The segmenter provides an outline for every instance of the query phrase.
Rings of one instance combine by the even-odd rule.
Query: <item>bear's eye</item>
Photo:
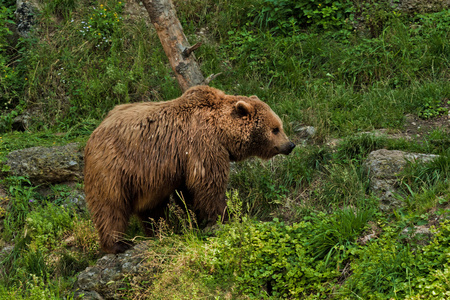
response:
[[[279,132],[280,131],[278,127],[276,129],[275,127],[272,131],[273,134],[277,135]]]

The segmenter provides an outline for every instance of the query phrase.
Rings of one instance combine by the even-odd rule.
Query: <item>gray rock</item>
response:
[[[103,300],[104,298],[98,293],[94,291],[89,291],[91,292],[77,293],[75,299],[92,300]]]
[[[316,133],[316,128],[312,126],[303,126],[301,127],[295,128],[294,131],[296,132],[296,136],[301,139],[300,140],[301,144],[305,145],[308,144],[315,135]]]
[[[427,154],[409,153],[401,151],[381,149],[370,153],[364,164],[365,169],[369,173],[370,181],[370,187],[380,198],[380,208],[383,210],[388,211],[392,209],[401,207],[404,204],[394,196],[398,187],[399,182],[397,176],[404,168],[408,162],[419,162],[426,163],[438,157],[437,155]]]
[[[86,268],[87,269],[79,274],[75,287],[75,299],[121,299],[116,291],[126,286],[121,280],[126,276],[141,278],[137,276],[146,270],[145,250],[149,247],[148,242],[144,241],[124,253],[115,255],[111,254],[106,255],[99,259],[95,266]]]
[[[47,148],[45,147],[36,147],[13,151],[7,155],[6,165],[10,166],[10,171],[13,175],[20,176],[27,176],[33,185],[59,183],[79,180],[83,178],[83,167],[84,169],[83,153],[78,144],[73,143],[63,146],[59,146]]]
[[[31,127],[36,120],[41,120],[42,118],[43,113],[41,109],[37,107],[30,107],[32,108],[27,108],[22,114],[18,116],[13,119],[12,128],[13,130],[18,131],[24,131]]]
[[[307,138],[311,137],[315,135],[316,131],[315,127],[311,126],[304,126],[296,129],[295,130],[299,135],[299,136],[303,138]]]
[[[0,261],[1,261],[5,258],[10,255],[14,248],[14,245],[8,245],[6,246],[1,249],[0,250]]]
[[[419,226],[416,225],[411,228],[409,227],[403,229],[401,233],[404,234],[413,235],[411,236],[420,235],[432,236],[432,233],[429,227],[423,225]]]
[[[398,8],[402,11],[410,14],[415,13],[426,13],[442,11],[442,10],[450,8],[450,0],[401,0],[398,4]]]
[[[16,16],[17,31],[21,37],[28,37],[29,33],[32,29],[36,22],[36,18],[35,16],[37,11],[38,11],[36,3],[32,1],[22,0],[17,0],[16,5],[15,18]]]

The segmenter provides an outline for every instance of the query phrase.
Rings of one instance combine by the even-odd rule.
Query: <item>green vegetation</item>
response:
[[[297,135],[300,126],[314,126],[316,134],[287,157],[277,157],[267,162],[255,159],[233,165],[228,198],[231,222],[217,226],[215,233],[199,230],[194,215],[183,208],[171,207],[169,213],[173,226],[157,222],[158,236],[150,241],[148,253],[149,269],[137,284],[125,277],[128,287],[115,292],[127,299],[450,299],[450,134],[448,120],[444,120],[450,105],[450,10],[409,15],[395,8],[397,1],[349,0],[330,1],[256,0],[190,0],[175,2],[180,20],[191,45],[201,40],[203,44],[195,53],[205,75],[222,72],[211,84],[231,94],[258,95],[282,117],[287,133],[299,144],[303,143]],[[83,144],[109,110],[119,103],[173,99],[181,94],[157,36],[147,18],[128,15],[128,1],[105,0],[97,3],[81,0],[40,1],[41,11],[35,29],[28,38],[17,38],[13,33],[15,1],[3,0],[0,11],[0,162],[11,151],[28,147],[60,145],[75,141]],[[3,165],[0,188],[0,248],[14,246],[11,252],[0,252],[0,299],[71,299],[77,273],[94,263],[100,256],[94,228],[86,210],[81,211],[71,203],[76,188],[55,184],[44,194],[26,178],[14,176]],[[399,176],[400,188],[396,197],[405,205],[391,212],[379,210],[379,200],[371,191],[363,163],[369,153],[378,149],[385,149],[438,154],[439,158],[427,164],[409,163]],[[14,118],[32,107],[35,113],[28,128],[23,132],[12,131]],[[410,115],[424,127],[415,126],[412,136],[392,139],[390,133],[408,132]],[[128,236],[143,235],[134,222]],[[377,135],[366,132],[384,128],[385,134]],[[431,227],[431,233],[420,231]],[[333,139],[341,140],[333,146]]]

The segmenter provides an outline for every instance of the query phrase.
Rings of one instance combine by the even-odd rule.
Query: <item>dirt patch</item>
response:
[[[422,119],[415,115],[409,114],[405,116],[405,122],[403,130],[382,129],[378,129],[368,132],[363,132],[363,134],[372,134],[375,136],[385,136],[392,139],[403,139],[418,142],[425,140],[429,134],[436,130],[441,130],[446,133],[450,134],[450,109],[449,114],[436,117],[428,119]],[[329,147],[335,148],[343,139],[329,139],[326,143]]]
[[[438,129],[448,132],[450,132],[450,111],[448,115],[444,115],[428,119],[422,119],[414,115],[407,115],[405,122],[405,129],[401,131],[404,136],[416,137],[420,137],[428,134],[432,132],[433,130]]]

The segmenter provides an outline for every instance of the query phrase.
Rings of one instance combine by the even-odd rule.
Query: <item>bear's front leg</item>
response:
[[[102,206],[95,206],[90,209],[93,221],[98,231],[101,248],[106,252],[115,254],[124,252],[130,248],[133,245],[122,240],[127,228],[131,212],[129,208],[116,204],[119,202],[110,200],[105,202]]]
[[[199,223],[206,220],[208,223],[215,222],[220,215],[222,220],[227,219],[226,206],[226,189],[228,180],[229,168],[229,160],[217,158],[209,162],[205,159],[197,160],[189,165],[189,172],[187,172],[186,185],[187,190],[190,196],[189,199],[193,208],[197,213]]]

